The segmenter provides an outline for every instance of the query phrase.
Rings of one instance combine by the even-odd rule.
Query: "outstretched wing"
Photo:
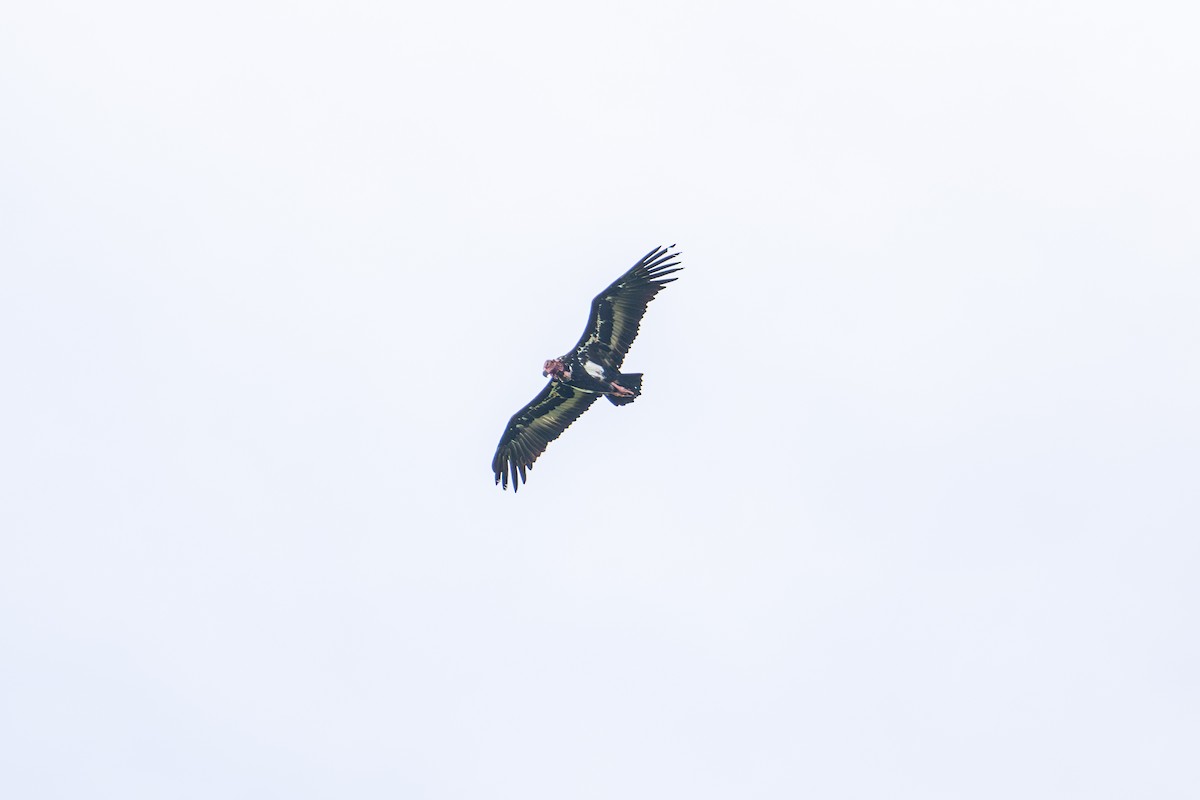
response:
[[[663,278],[682,269],[675,260],[680,254],[671,252],[669,247],[659,247],[648,253],[623,275],[593,299],[587,328],[575,348],[576,353],[595,343],[601,343],[611,351],[612,367],[619,369],[639,331],[639,326],[648,304],[663,287],[677,278]]]
[[[497,448],[492,464],[496,483],[507,489],[511,477],[514,493],[526,478],[526,471],[532,468],[533,463],[545,450],[549,443],[555,439],[585,411],[601,395],[581,391],[556,380],[552,380],[533,400],[511,418]]]

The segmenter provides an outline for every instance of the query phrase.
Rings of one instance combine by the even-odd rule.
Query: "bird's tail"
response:
[[[619,396],[612,394],[606,395],[610,402],[617,406],[625,405],[633,402],[641,393],[642,377],[643,373],[630,373],[628,374],[622,374],[618,377],[616,382],[621,386],[633,392],[633,396]]]

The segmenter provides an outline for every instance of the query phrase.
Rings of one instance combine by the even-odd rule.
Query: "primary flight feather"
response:
[[[671,252],[673,246],[655,248],[593,299],[587,327],[574,348],[563,356],[545,360],[542,374],[551,380],[534,399],[511,418],[501,438],[492,463],[495,482],[507,490],[510,479],[515,493],[536,460],[554,440],[602,395],[617,407],[631,403],[641,394],[642,373],[620,373],[623,361],[637,334],[648,304],[663,287],[678,278],[665,276],[680,271],[678,252]]]

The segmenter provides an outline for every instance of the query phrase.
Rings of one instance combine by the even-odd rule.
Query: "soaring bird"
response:
[[[681,270],[677,252],[671,252],[672,246],[655,248],[593,299],[586,329],[576,345],[565,355],[544,361],[543,376],[551,379],[538,395],[511,418],[499,442],[492,464],[495,482],[507,489],[510,479],[515,493],[536,460],[554,440],[602,395],[615,406],[631,404],[641,393],[642,373],[620,373],[625,357],[639,331],[639,326],[649,303],[664,286],[678,278],[666,276]]]

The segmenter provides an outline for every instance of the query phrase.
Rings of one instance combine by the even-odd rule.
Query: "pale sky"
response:
[[[13,798],[322,798],[986,800],[1200,797],[1200,146],[1198,13],[1187,2],[463,4],[220,2],[189,5],[118,1],[14,3],[0,22],[0,684],[0,795]],[[625,368],[645,373],[644,395],[625,409],[599,403],[549,448],[517,497],[492,485],[491,455],[508,418],[542,388],[541,365],[581,335],[591,297],[654,246],[678,243],[686,270],[653,302]]]

